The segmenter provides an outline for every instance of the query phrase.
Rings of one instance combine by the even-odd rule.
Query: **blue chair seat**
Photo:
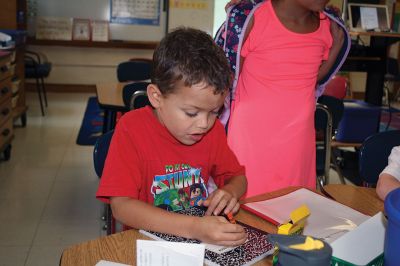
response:
[[[52,66],[51,63],[43,63],[35,65],[31,64],[26,64],[25,67],[25,77],[28,78],[35,78],[38,76],[45,78],[49,76],[51,69]]]
[[[35,79],[39,98],[42,115],[44,116],[44,109],[42,99],[42,94],[43,92],[44,102],[47,108],[47,99],[45,86],[44,82],[44,78],[48,77],[51,71],[52,64],[47,61],[45,55],[30,51],[26,51],[25,58],[24,57],[25,63],[25,78],[30,79]]]

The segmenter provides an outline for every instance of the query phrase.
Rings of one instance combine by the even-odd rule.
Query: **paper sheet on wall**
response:
[[[160,0],[111,0],[111,23],[132,24],[156,25],[160,25]]]
[[[377,8],[373,7],[360,7],[361,25],[362,28],[367,30],[380,28],[379,27],[378,18]]]

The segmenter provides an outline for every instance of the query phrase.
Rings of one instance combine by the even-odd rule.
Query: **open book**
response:
[[[288,194],[268,200],[249,203],[242,205],[243,208],[277,225],[288,222],[291,212],[305,203],[310,210],[310,215],[307,219],[303,233],[305,235],[309,235],[317,238],[321,238],[327,242],[331,243],[338,238],[347,232],[355,228],[370,217],[342,204],[322,196],[307,189],[302,188]]]
[[[247,241],[242,245],[234,247],[229,247],[214,245],[203,243],[206,247],[205,256],[205,264],[210,265],[235,265],[239,266],[244,265],[250,265],[260,260],[273,253],[274,249],[273,245],[267,240],[268,233],[242,223],[236,222],[244,227],[248,235]],[[196,243],[200,243],[200,241],[156,232],[140,230],[141,233],[153,239],[158,240],[177,242]],[[191,208],[177,212],[187,215],[198,216],[204,216],[206,210],[196,207]]]

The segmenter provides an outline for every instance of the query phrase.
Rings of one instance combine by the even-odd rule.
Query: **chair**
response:
[[[150,103],[147,96],[147,86],[151,83],[145,82],[133,82],[135,83],[130,83],[124,86],[123,91],[123,100],[127,111],[130,110],[135,109],[146,106],[146,105],[150,105]]]
[[[337,98],[325,95],[319,97],[315,114],[315,126],[317,134],[317,156],[316,160],[317,170],[317,174],[318,180],[321,186],[329,183],[329,171],[331,167],[337,168],[332,163],[332,138],[335,134],[342,116],[344,108],[343,101]]]
[[[96,142],[94,147],[93,156],[94,168],[96,173],[99,178],[101,178],[104,166],[105,161],[107,156],[109,147],[114,132],[115,131],[111,130],[99,137]],[[104,214],[102,218],[105,222],[104,229],[106,229],[108,235],[115,232],[115,222],[112,217],[111,209],[109,204],[104,204]]]
[[[323,95],[331,96],[339,99],[343,99],[346,97],[349,90],[347,77],[341,76],[336,75],[328,82],[323,93]]]
[[[399,82],[400,80],[400,75],[398,59],[394,58],[388,57],[386,63],[386,73],[384,77],[384,88],[385,100],[387,105],[390,105],[389,83]],[[400,98],[400,90],[397,90],[397,92],[394,97],[393,99],[396,100],[399,96]]]
[[[327,106],[317,103],[315,114],[315,126],[317,138],[316,145],[316,163],[317,183],[320,187],[324,186],[329,178],[330,160],[330,146],[332,127],[332,116]]]
[[[360,149],[359,158],[359,166],[360,176],[364,186],[370,187],[371,186],[375,186],[378,180],[379,176],[383,169],[387,166],[388,162],[388,158],[393,147],[400,145],[400,130],[395,130],[391,131],[386,131],[378,133],[367,138],[363,143]]]
[[[43,95],[44,101],[46,108],[48,104],[45,86],[44,78],[48,77],[50,73],[52,68],[52,64],[48,62],[45,55],[30,51],[26,51],[24,61],[25,59],[25,78],[30,79],[36,79],[36,85],[39,98],[42,116],[45,115],[42,97],[42,93]]]
[[[129,61],[123,62],[118,65],[117,70],[117,77],[119,82],[129,82],[134,81],[132,82],[146,81],[150,79],[151,75],[152,65],[152,61],[148,59],[132,59]]]

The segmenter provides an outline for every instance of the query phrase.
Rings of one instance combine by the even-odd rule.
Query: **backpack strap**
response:
[[[219,45],[224,51],[229,63],[234,78],[232,86],[228,95],[225,100],[223,113],[220,115],[220,119],[223,125],[227,125],[230,113],[230,108],[234,99],[235,90],[240,70],[240,52],[248,24],[256,10],[264,0],[254,0],[252,1],[242,1],[235,5],[230,7],[227,11],[227,17],[225,21],[219,29],[214,39],[217,45]]]

